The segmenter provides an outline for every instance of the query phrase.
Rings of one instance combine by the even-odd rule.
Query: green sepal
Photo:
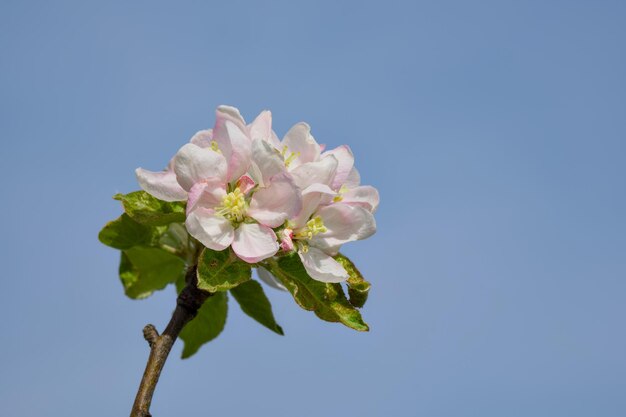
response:
[[[251,269],[250,265],[238,259],[230,250],[216,251],[204,248],[199,256],[197,273],[198,281],[198,288],[211,292],[224,291],[235,287],[251,278]]]
[[[179,336],[184,342],[184,347],[182,353],[182,358],[184,359],[189,357],[196,353],[202,345],[216,338],[222,331],[225,325],[227,314],[227,292],[217,292],[208,298],[200,308],[196,317],[184,327]]]
[[[128,249],[134,246],[145,244],[149,244],[153,235],[153,229],[134,221],[131,217],[124,213],[118,218],[107,223],[100,232],[98,237],[101,242],[106,245],[116,249]]]
[[[348,288],[349,301],[354,307],[362,308],[367,300],[371,284],[365,280],[360,272],[351,260],[342,254],[338,254],[333,258],[341,264],[348,273],[349,277],[346,283]]]
[[[179,257],[159,248],[136,246],[126,250],[122,251],[119,269],[119,274],[127,296],[134,299],[138,299],[145,298],[153,293],[154,291],[163,289],[167,284],[176,282],[185,272],[185,262]]]
[[[255,320],[262,325],[280,335],[284,335],[283,329],[277,324],[273,314],[270,301],[265,294],[261,285],[257,282],[253,280],[249,280],[231,289],[230,291],[232,295],[239,304],[243,312]]]
[[[273,275],[278,278],[289,291],[298,305],[307,310],[312,311],[323,320],[331,322],[340,322],[348,327],[360,331],[368,331],[369,327],[363,320],[360,313],[347,299],[340,284],[336,283],[326,283],[314,280],[307,273],[297,253],[293,253],[268,262],[268,266]]]
[[[186,218],[185,212],[186,206],[186,202],[166,202],[158,199],[143,191],[138,191],[127,194],[116,194],[113,198],[122,202],[125,212],[136,221],[144,225],[155,226],[168,225],[166,224],[184,222]]]

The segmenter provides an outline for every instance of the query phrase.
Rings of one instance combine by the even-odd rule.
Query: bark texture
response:
[[[130,417],[152,417],[149,410],[154,392],[162,370],[173,345],[184,326],[196,316],[199,308],[212,293],[197,288],[196,266],[189,269],[186,275],[186,285],[177,298],[176,308],[169,323],[161,335],[151,323],[143,328],[144,337],[150,346],[150,354],[135,400]]]

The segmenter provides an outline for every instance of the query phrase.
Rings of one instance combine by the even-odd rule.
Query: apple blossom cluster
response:
[[[324,282],[341,282],[348,279],[348,272],[333,258],[344,243],[367,238],[376,231],[374,215],[379,202],[379,195],[374,187],[361,184],[350,147],[344,145],[328,151],[313,138],[307,123],[298,123],[291,128],[281,141],[273,130],[271,112],[263,111],[250,124],[246,124],[238,109],[221,105],[216,112],[216,121],[213,129],[199,131],[174,156],[164,171],[153,172],[140,168],[136,170],[138,182],[145,191],[158,199],[169,202],[186,201],[186,226],[188,233],[209,249],[220,251],[230,248],[242,261],[259,266],[269,258],[296,251],[311,278]],[[282,287],[267,270],[259,268],[259,277],[273,286]]]

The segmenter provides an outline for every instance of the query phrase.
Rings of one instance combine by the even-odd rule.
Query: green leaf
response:
[[[235,287],[251,278],[251,269],[250,265],[241,261],[229,250],[215,251],[205,248],[199,256],[197,273],[198,279],[198,288],[211,292],[224,291]]]
[[[116,194],[113,198],[122,202],[125,212],[136,221],[145,225],[154,226],[166,225],[175,222],[179,223],[185,221],[185,202],[166,202],[158,199],[143,191],[138,191],[127,194]]]
[[[246,314],[264,326],[280,335],[284,335],[282,328],[276,323],[269,300],[266,296],[260,284],[253,280],[249,280],[230,290],[231,294],[236,299],[244,313]]]
[[[304,309],[315,312],[318,317],[329,322],[339,322],[353,329],[360,331],[368,331],[369,327],[363,320],[359,311],[348,302],[340,284],[336,283],[326,283],[314,280],[307,273],[297,253],[292,254],[269,261],[269,268],[273,275],[279,279],[290,292],[297,303]]]
[[[145,244],[149,243],[152,237],[152,229],[134,221],[126,214],[122,214],[118,219],[108,222],[100,232],[98,237],[101,242],[106,245],[118,249],[127,249],[137,245]]]
[[[175,282],[179,277],[185,273],[185,262],[180,258],[162,249],[149,247],[136,246],[122,252],[119,270],[119,274],[127,296],[134,299],[144,298],[152,294],[154,291],[163,289],[167,284]]]
[[[198,351],[201,346],[217,337],[222,331],[225,325],[227,314],[227,292],[217,292],[206,300],[199,310],[197,316],[183,328],[180,334],[180,338],[184,341],[184,346],[182,354],[183,359],[190,357]]]
[[[333,258],[342,265],[349,275],[347,282],[349,298],[350,303],[354,306],[360,308],[364,305],[367,300],[371,284],[363,278],[360,272],[349,258],[341,254],[338,254]]]

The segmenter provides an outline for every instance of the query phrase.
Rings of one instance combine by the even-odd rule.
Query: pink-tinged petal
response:
[[[305,163],[290,171],[296,183],[301,189],[305,189],[311,185],[317,183],[330,186],[335,175],[338,163],[336,158],[331,155],[316,162]]]
[[[338,163],[336,173],[331,185],[332,188],[337,190],[345,183],[354,165],[354,157],[351,150],[347,145],[343,145],[336,148],[323,154],[322,158],[332,155],[337,159]]]
[[[287,173],[281,173],[271,178],[268,188],[261,188],[253,194],[247,214],[262,224],[272,227],[277,227],[283,224],[284,221],[297,215],[302,208],[302,197],[299,189],[294,182],[292,177]]]
[[[341,264],[340,264],[330,256],[326,254],[322,251],[314,247],[309,247],[307,252],[300,251],[299,255],[306,270],[310,277],[318,281],[332,283],[336,283],[346,281],[349,276],[347,272]]]
[[[313,162],[318,160],[320,156],[321,150],[319,145],[310,133],[310,127],[307,123],[300,122],[295,125],[288,131],[283,140],[282,145],[287,147],[288,156],[292,153],[299,154],[293,161],[290,166],[294,168],[304,163]]]
[[[359,172],[358,171],[355,167],[353,167],[343,185],[344,185],[349,188],[355,188],[360,185],[360,181],[361,181]]]
[[[216,122],[213,131],[213,140],[215,140],[220,150],[228,162],[228,171],[227,180],[230,182],[237,179],[246,172],[250,163],[251,149],[251,142],[248,136],[247,128],[243,119],[236,108],[227,106],[219,106],[216,112]]]
[[[358,205],[363,207],[373,213],[375,213],[378,207],[379,201],[379,194],[376,188],[369,186],[360,186],[350,189],[341,195],[341,202],[350,205]]]
[[[272,139],[272,116],[270,110],[265,110],[260,113],[251,124],[248,125],[249,135],[252,141],[253,140],[257,139],[270,142]]]
[[[230,122],[226,122],[226,128],[232,145],[232,150],[228,167],[228,182],[232,181],[238,178],[246,172],[251,162],[251,142],[240,129]]]
[[[164,201],[183,201],[187,199],[187,193],[178,183],[176,179],[176,175],[173,171],[169,170],[158,172],[152,172],[138,167],[135,172],[139,184],[144,191],[157,198]]]
[[[218,178],[224,180],[226,176],[226,172],[227,168],[226,161],[222,155],[208,148],[201,148],[198,146],[190,143],[183,146],[174,157],[174,169],[178,183],[188,192],[195,183],[210,178]]]
[[[258,277],[269,286],[278,290],[287,291],[287,289],[268,271],[262,267],[258,267],[257,270]]]
[[[232,244],[232,248],[239,258],[249,263],[255,263],[268,258],[272,256],[278,252],[279,246],[274,231],[270,228],[266,226],[258,224],[249,224],[243,223],[235,231],[235,236]]]
[[[240,189],[240,190],[243,194],[247,194],[250,190],[254,188],[256,184],[254,180],[249,176],[247,175],[243,175],[243,176],[239,178],[236,184],[236,187]]]
[[[194,144],[202,148],[206,148],[211,146],[212,136],[212,129],[207,129],[199,131],[190,139],[190,143]]]
[[[280,241],[281,241],[280,245],[281,249],[287,252],[291,252],[294,248],[293,239],[292,240],[293,234],[293,230],[288,228],[284,228],[280,233]]]
[[[232,154],[232,148],[233,148],[228,131],[226,126],[227,122],[243,128],[241,124],[240,117],[233,117],[230,111],[226,111],[225,107],[219,107],[216,111],[216,121],[213,129],[212,136],[213,140],[217,143],[218,147],[228,162],[230,162],[230,158]]]
[[[257,183],[258,183],[263,187],[267,185],[271,177],[286,171],[286,168],[282,156],[267,142],[258,139],[253,141],[252,146],[252,157],[251,174]]]
[[[195,184],[189,192],[189,196],[187,204],[187,215],[198,207],[204,207],[202,208],[212,209],[221,204],[222,200],[227,193],[224,182],[216,178],[212,178]]]
[[[302,192],[302,209],[296,217],[291,219],[295,229],[303,228],[314,212],[318,209],[320,205],[324,205],[330,203],[336,194],[331,188],[326,185],[320,184],[312,184]]]
[[[246,124],[243,117],[240,112],[236,107],[225,105],[221,105],[217,107],[217,112],[227,117],[234,122],[244,127]]]
[[[310,241],[312,245],[322,249],[334,252],[336,247],[347,242],[364,239],[375,233],[376,229],[375,219],[370,211],[362,207],[340,203],[336,203],[321,208],[316,214],[320,216],[327,231],[316,236]]]
[[[229,221],[223,217],[215,215],[214,211],[209,209],[199,208],[188,214],[186,222],[186,227],[189,234],[195,238],[205,246],[210,249],[220,251],[230,246],[233,241],[235,235],[233,227]]]

